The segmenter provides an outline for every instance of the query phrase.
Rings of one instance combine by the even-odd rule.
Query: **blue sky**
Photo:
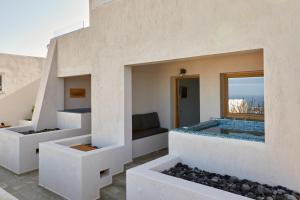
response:
[[[22,55],[39,56],[45,57],[47,52],[47,45],[52,37],[60,33],[82,26],[84,20],[86,25],[88,24],[89,14],[89,6],[88,4],[89,0],[0,0],[0,53],[5,53]]]
[[[249,78],[230,78],[229,81],[229,95],[230,97],[239,96],[263,96],[264,94],[264,78],[262,77],[253,77]]]

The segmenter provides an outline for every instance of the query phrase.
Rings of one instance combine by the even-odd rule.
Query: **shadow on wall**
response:
[[[25,87],[21,88],[15,92],[10,94],[4,98],[0,99],[0,122],[5,122],[5,124],[12,125],[18,125],[18,121],[22,119],[30,119],[32,116],[32,111],[33,107],[35,104],[36,97],[39,86],[40,80],[36,80],[25,86]]]

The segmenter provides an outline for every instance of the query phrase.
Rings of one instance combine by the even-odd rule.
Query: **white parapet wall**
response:
[[[123,154],[125,148],[124,145],[118,145],[104,146],[98,149],[87,152],[80,151],[72,148],[70,146],[86,144],[91,144],[91,135],[83,136],[48,142],[40,144],[39,180],[39,185],[70,200],[94,200],[99,198],[100,196],[99,190],[104,187],[112,183],[112,176],[122,172],[124,169],[124,165],[126,161]]]
[[[178,162],[182,162],[181,158],[177,156],[168,155],[168,156],[163,157],[127,171],[126,190],[127,188],[127,200],[151,200],[155,199],[166,200],[180,200],[184,199],[195,200],[251,200],[245,197],[210,187],[181,179],[163,174],[161,172],[175,166]]]
[[[12,171],[17,174],[22,174],[27,172],[32,171],[38,168],[39,154],[39,143],[42,142],[59,139],[63,138],[72,137],[84,134],[81,129],[67,129],[47,132],[35,134],[28,135],[24,135],[11,130],[1,130],[0,135],[0,165]],[[21,131],[25,131],[25,129],[32,130],[32,126],[28,127],[20,127]]]
[[[47,132],[25,135],[19,132],[25,132],[30,130],[34,130],[32,126],[22,126],[5,129],[0,130],[0,165],[12,171],[17,174],[21,174],[38,169],[39,155],[39,143],[44,142],[83,135],[90,134],[91,126],[91,113],[81,114],[73,113],[69,114],[59,113],[59,117],[62,121],[57,128],[61,129]]]
[[[189,134],[183,133],[179,133],[175,131],[170,131],[169,136],[169,154],[179,156],[185,164],[205,170],[210,172],[238,177],[242,179],[246,179],[270,185],[282,185],[296,190],[295,184],[291,184],[291,182],[285,182],[284,180],[285,173],[275,175],[271,172],[274,168],[273,161],[267,157],[269,155],[267,143],[257,142],[235,139]]]
[[[85,132],[90,133],[91,131],[91,113],[79,113],[59,111],[58,113],[57,111],[57,127],[59,127],[61,129],[80,128],[84,129]]]

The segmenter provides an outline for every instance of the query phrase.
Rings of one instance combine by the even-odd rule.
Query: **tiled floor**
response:
[[[0,167],[0,186],[5,190],[16,197],[20,200],[63,200],[65,199],[43,188],[38,186],[38,171],[36,171],[19,176],[12,173],[5,169]],[[113,178],[113,184],[101,190],[101,200],[121,200],[126,199],[126,177],[125,173],[114,176]],[[135,159],[131,164],[126,165],[126,169],[134,167],[163,156],[167,154],[167,150],[163,150]]]

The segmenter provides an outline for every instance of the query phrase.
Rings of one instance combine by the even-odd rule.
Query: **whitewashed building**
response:
[[[180,161],[213,172],[231,175],[272,185],[281,185],[300,191],[299,131],[300,83],[298,79],[300,68],[298,62],[299,46],[295,45],[299,40],[300,26],[297,20],[300,16],[300,2],[293,0],[254,0],[250,1],[192,0],[116,0],[112,1],[90,0],[90,27],[69,33],[51,40],[33,116],[33,129],[39,130],[57,127],[59,123],[68,126],[70,118],[60,117],[59,110],[91,108],[91,128],[90,135],[42,143],[39,148],[39,180],[40,185],[68,199],[75,200],[92,200],[100,197],[99,189],[112,183],[112,176],[123,171],[125,164],[132,161],[133,157],[165,147],[168,141],[168,131],[136,139],[134,132],[161,128],[171,129],[219,118],[234,118],[246,120],[259,120],[264,122],[264,135],[258,140],[245,140],[241,138],[211,137],[189,134],[182,134],[177,131],[169,131],[169,155],[154,162],[128,172],[128,199],[179,199],[192,190],[199,190],[201,194],[190,192],[191,198],[216,199],[239,199],[238,197],[215,192],[211,189],[172,180],[162,176],[159,172]],[[231,91],[230,79],[241,78],[260,78],[259,86],[263,92],[263,104],[253,107],[254,113],[230,113],[228,107]],[[159,121],[150,119],[145,126],[136,128],[135,116],[149,113],[157,113]],[[98,148],[87,152],[74,149],[75,145],[89,145]],[[256,107],[264,111],[257,114]],[[155,125],[148,126],[149,121]],[[209,196],[216,193],[217,197]],[[254,92],[248,95],[258,95]]]

